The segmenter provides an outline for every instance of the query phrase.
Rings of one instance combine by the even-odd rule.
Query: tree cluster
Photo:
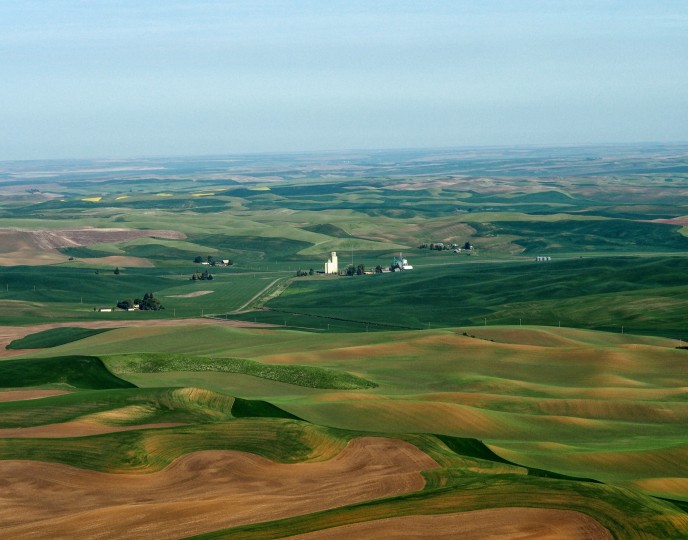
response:
[[[355,268],[353,265],[349,265],[346,270],[346,275],[349,276],[357,275],[361,275],[365,274],[365,266],[362,264],[358,264]]]
[[[310,276],[314,275],[314,271],[312,268],[308,270],[308,271],[300,269],[297,270],[296,275],[297,277]]]
[[[202,272],[196,272],[191,276],[191,280],[213,280],[214,278],[212,274],[207,270],[206,270]]]
[[[147,293],[144,294],[143,299],[135,298],[137,299],[126,299],[118,302],[117,307],[121,309],[127,310],[131,309],[148,310],[156,311],[165,308],[158,299],[154,297],[153,293]]]

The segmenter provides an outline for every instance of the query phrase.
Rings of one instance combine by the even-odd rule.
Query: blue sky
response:
[[[292,1],[0,0],[0,160],[24,159],[226,154],[252,152],[538,144],[546,145],[659,141],[688,141],[688,2],[620,0],[348,1]]]

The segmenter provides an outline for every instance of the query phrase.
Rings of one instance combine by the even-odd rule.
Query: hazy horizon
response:
[[[22,3],[0,2],[0,54],[3,59],[4,82],[0,90],[0,160],[125,158],[410,149],[527,146],[577,146],[619,144],[681,144],[688,140],[688,4],[677,1],[642,2],[621,0],[560,2],[551,0],[497,1],[366,2],[258,1],[252,2],[118,1],[85,2],[60,0],[48,3],[30,0]]]

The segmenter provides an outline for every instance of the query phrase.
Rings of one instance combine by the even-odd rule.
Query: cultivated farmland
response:
[[[686,147],[676,146],[448,152],[321,156],[253,156],[234,160],[159,160],[112,170],[94,163],[91,173],[74,175],[83,164],[35,164],[51,171],[50,182],[20,163],[1,164],[0,187],[0,339],[5,347],[0,358],[0,470],[8,489],[0,514],[0,530],[11,537],[81,537],[320,538],[431,530],[438,536],[499,534],[599,538],[685,538],[688,534],[688,391],[685,342],[688,296]],[[117,309],[153,293],[161,309]],[[341,275],[319,274],[331,251],[338,252]],[[414,270],[387,272],[400,251]]]

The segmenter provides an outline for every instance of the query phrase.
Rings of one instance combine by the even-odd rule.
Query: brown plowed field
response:
[[[345,538],[391,539],[426,538],[436,540],[483,540],[487,539],[560,540],[609,540],[613,538],[609,531],[589,516],[575,511],[531,508],[504,508],[480,510],[450,514],[399,517],[355,524],[289,537],[293,540],[331,540]]]
[[[104,256],[106,257],[92,258],[79,258],[81,262],[92,264],[97,264],[115,267],[128,268],[148,268],[156,266],[148,259],[139,257],[127,256]]]
[[[68,257],[57,250],[61,248],[84,246],[100,243],[114,243],[123,242],[145,237],[182,240],[187,237],[183,232],[169,230],[143,230],[120,228],[87,228],[39,230],[12,228],[0,228],[0,266],[29,265],[47,265],[66,261]],[[82,259],[87,262],[93,262],[115,264],[122,266],[152,266],[149,260],[132,257],[106,257],[98,259]]]
[[[352,503],[417,491],[423,488],[425,481],[419,471],[437,467],[437,463],[417,448],[403,441],[369,437],[354,440],[336,457],[328,461],[285,465],[251,454],[232,451],[203,451],[183,456],[161,472],[148,474],[105,474],[57,464],[16,460],[0,462],[0,484],[2,488],[0,511],[0,530],[5,538],[133,538],[162,539],[177,538],[233,526],[310,513]]]
[[[29,246],[43,250],[48,250],[66,247],[84,246],[99,243],[116,243],[146,237],[152,237],[166,239],[186,239],[186,234],[177,231],[165,230],[142,230],[122,228],[87,228],[40,230],[35,230],[12,228],[4,228],[0,230],[1,245],[16,248],[21,248]]]

